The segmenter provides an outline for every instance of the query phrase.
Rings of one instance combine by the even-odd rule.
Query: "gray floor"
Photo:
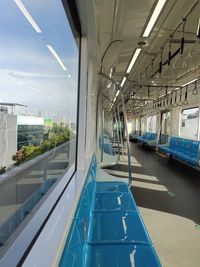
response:
[[[135,143],[131,143],[131,153],[142,166],[132,166],[133,177],[132,184],[132,192],[139,207],[144,221],[162,264],[165,267],[200,267],[200,229],[197,227],[200,223],[200,173],[175,161],[169,161],[168,159],[157,154],[153,151],[145,148]],[[114,170],[127,171],[127,166],[122,165],[118,165],[108,168]]]

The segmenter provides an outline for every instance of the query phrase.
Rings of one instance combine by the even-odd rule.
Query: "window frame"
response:
[[[200,132],[200,107],[198,106],[190,106],[192,107],[188,107],[181,110],[179,118],[180,118],[179,129],[179,135],[182,139],[183,138],[191,140],[197,141],[199,140]],[[181,132],[182,126],[182,115],[185,110],[196,109],[194,108],[198,109],[198,115],[197,130],[197,138],[185,137],[187,136],[182,135],[182,130]]]
[[[76,43],[76,37],[78,37],[78,47],[79,51],[78,60],[78,72],[77,95],[77,103],[76,126],[76,140],[75,161],[70,167],[67,171],[48,195],[41,200],[41,203],[39,203],[39,208],[36,206],[37,209],[31,218],[24,220],[20,225],[18,230],[22,229],[19,234],[14,240],[8,247],[0,259],[0,266],[21,266],[24,262],[28,255],[41,233],[48,221],[52,214],[55,210],[66,191],[71,181],[76,178],[77,168],[78,151],[79,121],[79,116],[80,94],[80,78],[81,56],[81,26],[76,5],[73,1],[67,0],[61,0],[63,5],[64,10]]]

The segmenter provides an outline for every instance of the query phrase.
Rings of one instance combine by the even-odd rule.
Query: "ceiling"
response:
[[[170,35],[191,7],[198,1],[194,0],[168,0],[165,5],[148,39],[141,36],[153,12],[158,0],[89,0],[85,1],[77,0],[77,4],[81,21],[83,36],[87,36],[90,56],[96,66],[97,74],[100,70],[119,84],[123,78],[130,61],[136,48],[141,47],[142,51],[132,69],[122,90],[125,95],[127,107],[133,106],[133,102],[143,104],[143,102],[134,100],[135,98],[156,99],[166,91],[164,87],[168,85],[168,93],[175,88],[171,86],[179,86],[200,76],[200,50],[199,46],[200,42],[196,37],[196,32],[199,18],[200,4],[197,4],[185,22],[184,37],[186,41],[183,54],[177,53],[177,56],[171,60],[170,65],[166,64],[162,69],[162,73],[158,73],[159,63],[167,60],[169,51],[173,54],[180,46],[180,41],[183,35],[183,28],[182,24],[177,29],[170,38]],[[111,102],[115,97],[118,87],[103,77],[99,82],[100,88],[105,96],[105,107],[110,110]],[[121,100],[117,97],[116,104]],[[154,85],[163,87],[153,87]]]

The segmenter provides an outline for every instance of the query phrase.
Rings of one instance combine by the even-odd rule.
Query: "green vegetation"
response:
[[[62,124],[57,125],[59,124],[54,123],[52,128],[44,135],[44,138],[40,145],[38,146],[31,144],[23,146],[15,153],[17,154],[12,157],[15,162],[16,160],[15,165],[19,165],[32,159],[42,154],[47,151],[56,147],[70,140],[70,137],[72,137],[72,134],[69,129]]]
[[[0,174],[2,174],[6,172],[6,167],[4,166],[5,167],[0,167]]]

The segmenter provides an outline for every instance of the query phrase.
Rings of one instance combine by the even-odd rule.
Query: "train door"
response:
[[[164,144],[167,143],[168,140],[170,135],[170,111],[166,111],[161,114],[161,123],[160,140],[160,144]]]

